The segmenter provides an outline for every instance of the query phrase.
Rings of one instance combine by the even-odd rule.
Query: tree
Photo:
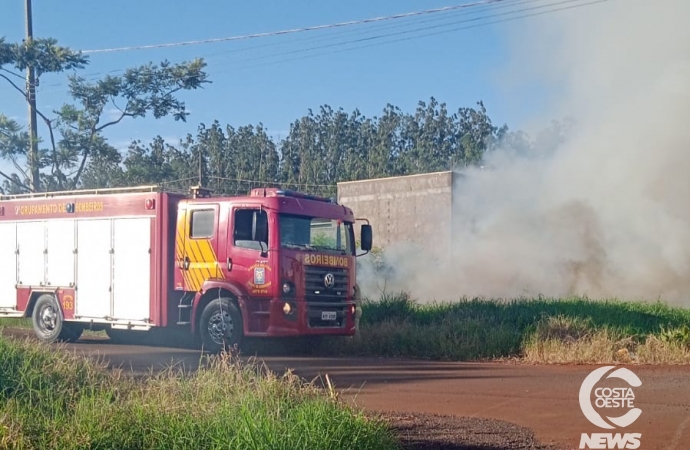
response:
[[[526,135],[508,131],[506,126],[494,127],[483,104],[479,102],[479,108],[461,108],[452,115],[443,104],[433,99],[427,103],[421,101],[413,114],[406,114],[390,104],[385,107],[381,117],[366,118],[356,109],[350,113],[325,105],[292,123],[290,132],[282,142],[273,142],[263,125],[223,126],[216,120],[210,125],[200,124],[195,135],[189,134],[178,142],[167,142],[159,136],[150,141],[134,140],[125,155],[121,155],[104,141],[94,140],[90,143],[92,152],[81,177],[81,185],[89,188],[159,184],[173,190],[184,191],[199,181],[219,195],[245,194],[255,186],[275,186],[306,191],[325,196],[336,195],[336,182],[430,172],[485,163],[486,155],[493,150],[518,147],[527,151],[536,144],[556,142],[569,127],[556,125],[533,141]],[[14,140],[0,135],[0,151],[21,144],[22,137],[19,132]],[[10,135],[18,131],[18,126],[6,119],[0,121],[0,130],[4,125]],[[77,139],[83,134],[75,133],[75,143],[64,144],[65,149],[81,146]],[[80,161],[65,151],[64,155],[75,167]]]
[[[0,113],[0,158],[11,161],[17,171],[27,177],[25,172],[16,159],[16,155],[28,147],[29,143],[28,133],[21,131],[21,126],[15,121],[10,119],[4,115]],[[19,193],[23,189],[27,187],[16,174],[6,174],[0,170],[0,175],[4,178],[3,183],[4,191],[8,193]]]
[[[493,125],[486,111],[485,105],[481,101],[477,103],[480,108],[477,110],[470,108],[460,108],[458,112],[459,120],[459,128],[457,137],[462,147],[462,155],[460,159],[455,161],[456,164],[461,161],[466,165],[480,165],[484,157],[485,152],[492,147],[493,143],[500,140],[507,131],[507,125],[500,128]]]
[[[28,90],[22,89],[9,75],[18,75],[4,66],[9,66],[21,72],[30,66],[34,68],[37,85],[40,76],[46,73],[57,73],[72,69],[83,68],[87,62],[87,58],[79,53],[58,45],[56,40],[51,38],[43,39],[33,39],[20,43],[6,43],[4,37],[0,39],[0,77],[8,83],[30,104],[31,100]],[[16,190],[37,190],[40,185],[40,169],[45,165],[44,156],[38,149],[39,136],[31,136],[14,127],[6,127],[3,131],[11,134],[4,137],[15,142],[11,147],[6,147],[1,155],[3,159],[11,161],[19,173],[10,175],[0,172],[5,181],[9,183],[9,189]],[[51,141],[54,148],[54,139],[50,119],[37,108],[35,108],[36,113],[49,128]],[[19,166],[22,159],[26,162],[26,171]]]
[[[75,74],[69,76],[69,93],[74,101],[55,112],[53,120],[37,110],[47,129],[50,139],[48,149],[40,149],[36,158],[22,142],[21,130],[4,130],[10,135],[5,138],[15,144],[5,150],[1,156],[12,161],[19,173],[10,175],[2,174],[6,181],[11,181],[19,190],[28,191],[78,188],[82,183],[82,177],[91,157],[103,167],[115,167],[119,161],[119,155],[103,135],[104,130],[119,123],[126,118],[145,117],[149,114],[158,119],[170,115],[176,120],[186,121],[188,114],[184,103],[175,96],[179,91],[197,89],[210,82],[204,70],[206,64],[202,59],[175,64],[164,61],[159,65],[148,64],[126,70],[122,76],[107,76],[100,80],[91,82]],[[22,44],[7,44],[0,40],[0,69],[6,63],[20,70],[33,63],[37,74],[83,68],[88,61],[78,53],[57,45],[54,39],[36,40],[29,46]],[[12,79],[0,73],[0,75],[28,100],[26,92],[14,83]],[[108,105],[118,112],[112,120],[103,120]],[[41,180],[38,184],[31,175],[42,170]],[[21,164],[22,160],[28,169],[22,171]]]

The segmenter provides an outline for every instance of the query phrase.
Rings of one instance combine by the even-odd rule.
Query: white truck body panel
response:
[[[84,219],[77,221],[77,273],[75,303],[75,315],[79,317],[104,319],[111,316],[111,260],[112,236],[111,227],[112,219]]]
[[[75,252],[75,220],[71,219],[64,219],[60,220],[46,220],[47,230],[46,278],[46,284],[52,286],[70,287],[75,285],[75,261],[76,257]]]
[[[17,285],[41,292],[52,292],[58,288],[75,289],[75,320],[103,322],[108,321],[119,326],[136,325],[140,328],[150,328],[151,278],[151,262],[152,216],[142,217],[93,218],[66,219],[62,218],[0,223],[0,315],[11,315],[16,312],[17,298]]]
[[[162,229],[156,220],[169,221],[169,214],[164,212],[168,199],[167,195],[156,192],[154,185],[121,189],[100,189],[0,196],[0,317],[22,316],[39,294],[46,293],[54,294],[61,302],[67,320],[99,324],[109,324],[114,328],[148,329],[155,325],[158,318],[151,313],[152,308],[158,313],[158,295],[166,295],[168,287],[160,285],[162,278],[153,271],[162,262],[157,259],[166,251],[155,247],[159,245],[170,246],[175,235],[168,236],[169,228]],[[173,201],[166,207],[175,208]]]
[[[16,307],[16,290],[15,286],[17,281],[17,267],[16,262],[17,258],[16,251],[16,223],[0,223],[0,310],[7,309],[12,309]]]
[[[18,284],[25,286],[42,286],[45,281],[45,221],[32,221],[30,222],[19,222],[17,225],[18,263]]]
[[[114,308],[113,315],[114,319],[124,319],[136,321],[141,321],[150,319],[151,258],[151,218],[127,218],[113,220],[113,241],[114,245],[113,260],[113,302]]]

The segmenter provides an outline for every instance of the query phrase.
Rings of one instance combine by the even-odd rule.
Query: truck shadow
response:
[[[333,356],[338,354],[339,343],[353,338],[347,337],[330,337],[326,339],[320,337],[272,338],[244,338],[240,352],[245,355],[262,356]],[[190,333],[182,331],[178,332],[164,329],[153,329],[146,332],[133,332],[130,336],[111,339],[103,332],[91,332],[80,339],[77,343],[85,345],[121,345],[128,346],[135,345],[171,349],[203,351],[202,347],[198,344]]]

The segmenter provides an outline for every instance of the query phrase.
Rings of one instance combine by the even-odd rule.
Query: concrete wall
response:
[[[345,205],[352,209],[356,217],[369,219],[373,229],[374,245],[378,247],[385,247],[393,243],[407,242],[428,245],[447,245],[451,238],[452,191],[454,179],[454,173],[448,171],[416,175],[365,180],[338,183],[337,187],[338,203]],[[359,223],[356,234],[359,235]]]

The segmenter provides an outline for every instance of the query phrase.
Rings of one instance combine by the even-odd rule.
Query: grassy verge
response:
[[[415,357],[444,360],[479,360],[517,358],[527,362],[544,363],[602,363],[607,362],[650,363],[690,363],[690,310],[671,307],[660,302],[625,302],[613,300],[593,300],[581,298],[559,299],[518,299],[509,301],[466,299],[451,303],[422,304],[402,294],[364,302],[360,335],[351,340],[326,340],[322,347],[348,354]]]
[[[0,327],[16,328],[27,329],[32,327],[31,319],[23,318],[0,318]]]
[[[595,363],[690,364],[690,310],[672,307],[660,302],[625,302],[613,300],[593,300],[584,298],[550,299],[545,298],[505,300],[464,299],[451,303],[420,303],[403,294],[364,301],[360,333],[355,339],[326,339],[320,344],[309,343],[316,353],[329,355],[336,351],[342,354],[376,356],[399,356],[441,360],[470,361],[474,360],[517,359],[532,363]],[[8,322],[30,324],[28,320],[0,319],[0,324]]]
[[[208,449],[220,448],[275,449],[308,448],[367,449],[392,449],[397,445],[383,423],[369,419],[351,407],[338,401],[333,392],[324,392],[290,374],[279,378],[258,365],[239,362],[229,356],[209,358],[199,371],[190,376],[181,376],[173,370],[141,380],[135,380],[101,366],[91,360],[33,342],[14,340],[0,336],[0,449],[59,449],[104,448],[139,449],[149,448]]]
[[[19,329],[32,329],[32,318],[0,318],[0,327]],[[82,336],[87,337],[106,337],[107,335],[104,331],[100,331],[84,330]]]

